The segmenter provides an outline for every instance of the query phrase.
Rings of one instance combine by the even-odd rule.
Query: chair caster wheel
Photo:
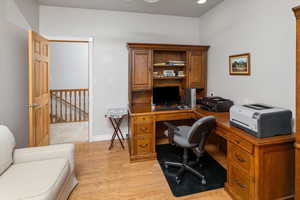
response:
[[[176,177],[176,183],[178,184],[182,183],[181,182],[180,178]]]
[[[203,184],[201,185],[206,185],[206,183],[207,183],[205,179],[202,179],[201,183]]]

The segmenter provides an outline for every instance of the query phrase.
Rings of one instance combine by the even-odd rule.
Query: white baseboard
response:
[[[112,134],[111,132],[111,134],[107,134],[95,135],[91,137],[93,138],[90,138],[90,142],[104,141],[108,141],[111,140]],[[126,139],[127,132],[123,132],[123,135]]]
[[[111,139],[112,135],[110,134],[104,134],[100,135],[93,136],[90,138],[90,142],[105,141],[107,141]]]

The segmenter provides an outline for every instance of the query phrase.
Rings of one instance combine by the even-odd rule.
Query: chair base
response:
[[[184,173],[188,171],[196,176],[201,179],[201,182],[204,186],[206,183],[206,181],[205,176],[200,173],[191,167],[187,164],[183,163],[171,162],[165,161],[164,163],[166,170],[169,166],[176,167],[180,168],[175,178],[176,178],[176,183],[179,184],[181,183],[182,178],[184,175]]]

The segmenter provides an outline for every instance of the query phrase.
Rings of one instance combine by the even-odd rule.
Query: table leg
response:
[[[120,128],[120,126],[124,117],[123,117],[121,118],[120,118],[117,124],[118,124],[117,127],[118,130],[124,142],[124,140],[125,140],[122,132]]]
[[[113,137],[111,141],[111,144],[109,148],[110,149],[112,148],[115,137],[117,136],[120,142],[123,149],[125,149],[125,148],[121,139],[119,135],[119,132],[120,128],[119,128],[121,121],[122,118],[118,120],[116,119],[109,118],[114,129],[114,132]]]
[[[112,125],[114,129],[114,131],[111,139],[111,143],[109,147],[109,149],[110,151],[113,146],[115,138],[117,134],[117,131],[114,124],[112,119],[110,117],[109,120],[110,120]]]

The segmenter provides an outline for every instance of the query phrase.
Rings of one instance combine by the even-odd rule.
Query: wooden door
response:
[[[49,144],[49,126],[50,122],[49,109],[49,101],[50,97],[49,88],[49,53],[48,40],[39,35],[33,31],[29,31],[29,95],[29,146],[43,146]]]
[[[152,56],[151,50],[141,49],[133,49],[132,56],[132,62],[131,60],[132,66],[131,65],[132,69],[131,68],[132,76],[132,89],[133,91],[142,90],[151,90],[152,88]]]
[[[204,89],[205,87],[205,73],[204,66],[203,62],[204,62],[202,51],[190,51],[188,54],[188,71],[189,75],[188,82],[188,87],[191,88]]]

